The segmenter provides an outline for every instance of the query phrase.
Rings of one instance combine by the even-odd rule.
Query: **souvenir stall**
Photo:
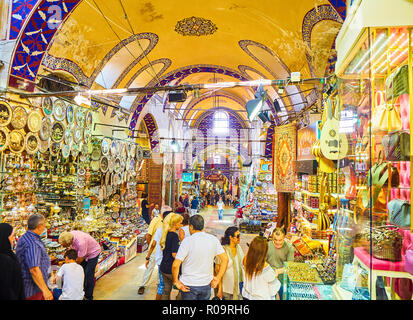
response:
[[[92,109],[78,106],[70,101],[52,97],[35,100],[34,105],[14,98],[3,97],[0,102],[0,129],[1,181],[1,221],[11,223],[16,229],[17,238],[26,231],[28,215],[41,212],[46,218],[47,236],[43,240],[54,264],[63,260],[64,249],[56,242],[61,232],[75,229],[90,233],[102,246],[103,252],[96,270],[96,277],[100,276],[107,271],[121,259],[125,262],[136,256],[138,237],[146,232],[146,227],[139,215],[137,203],[139,189],[137,185],[137,174],[141,169],[144,149],[134,142],[103,136],[94,131],[94,118],[96,114]]]

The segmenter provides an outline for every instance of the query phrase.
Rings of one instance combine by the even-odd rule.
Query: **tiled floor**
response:
[[[132,260],[128,263],[117,268],[100,278],[96,283],[94,294],[94,300],[154,300],[156,295],[158,276],[157,266],[154,270],[150,282],[143,295],[137,293],[145,268],[145,263],[146,251],[139,254]],[[216,208],[209,207],[200,212],[206,221],[205,226],[205,231],[215,235],[220,239],[223,235],[226,228],[233,225],[235,209],[225,209],[224,212],[223,220],[219,220]],[[247,242],[250,242],[255,235],[251,235],[241,234],[241,246],[246,254],[247,251]],[[172,300],[176,293],[172,292]]]

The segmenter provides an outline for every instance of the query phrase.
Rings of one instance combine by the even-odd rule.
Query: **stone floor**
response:
[[[131,261],[117,268],[100,278],[96,283],[94,294],[94,300],[155,300],[158,277],[157,267],[156,266],[151,277],[150,282],[143,295],[137,293],[145,268],[145,262],[146,252],[140,253]],[[225,229],[233,224],[235,214],[235,210],[231,208],[224,209],[223,220],[219,220],[216,208],[208,207],[199,213],[205,218],[205,231],[214,235],[221,239],[224,233]],[[241,234],[241,246],[246,254],[247,250],[247,242],[250,242],[255,235],[245,234]],[[176,294],[173,289],[172,296],[172,300]]]

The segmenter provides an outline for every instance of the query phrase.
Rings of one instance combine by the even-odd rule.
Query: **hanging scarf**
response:
[[[240,246],[238,244],[236,247],[237,251],[236,256],[233,255],[231,249],[229,245],[225,245],[224,248],[227,253],[227,255],[231,258],[233,265],[233,271],[234,275],[233,276],[234,280],[233,289],[233,300],[238,300],[238,298],[240,294],[240,288],[239,283],[244,281],[243,280],[243,275],[241,265],[242,261],[241,260],[240,250],[242,250]],[[238,261],[238,270],[236,270],[236,261],[235,259],[239,260]]]

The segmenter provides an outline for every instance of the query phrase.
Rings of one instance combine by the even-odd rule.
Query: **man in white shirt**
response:
[[[57,283],[58,287],[62,287],[62,293],[59,298],[59,300],[83,300],[84,296],[84,271],[82,266],[75,262],[78,257],[77,250],[71,249],[65,252],[65,264],[61,267],[57,273],[56,278],[52,281]]]
[[[223,276],[227,267],[228,261],[228,257],[219,241],[215,236],[206,233],[202,231],[204,227],[204,220],[202,216],[198,215],[193,215],[189,221],[189,229],[191,236],[186,238],[182,241],[172,266],[173,284],[181,291],[182,300],[210,300],[211,288],[216,288]],[[217,255],[221,262],[218,273],[214,278],[214,260]],[[178,280],[179,270],[182,264],[182,273]]]

